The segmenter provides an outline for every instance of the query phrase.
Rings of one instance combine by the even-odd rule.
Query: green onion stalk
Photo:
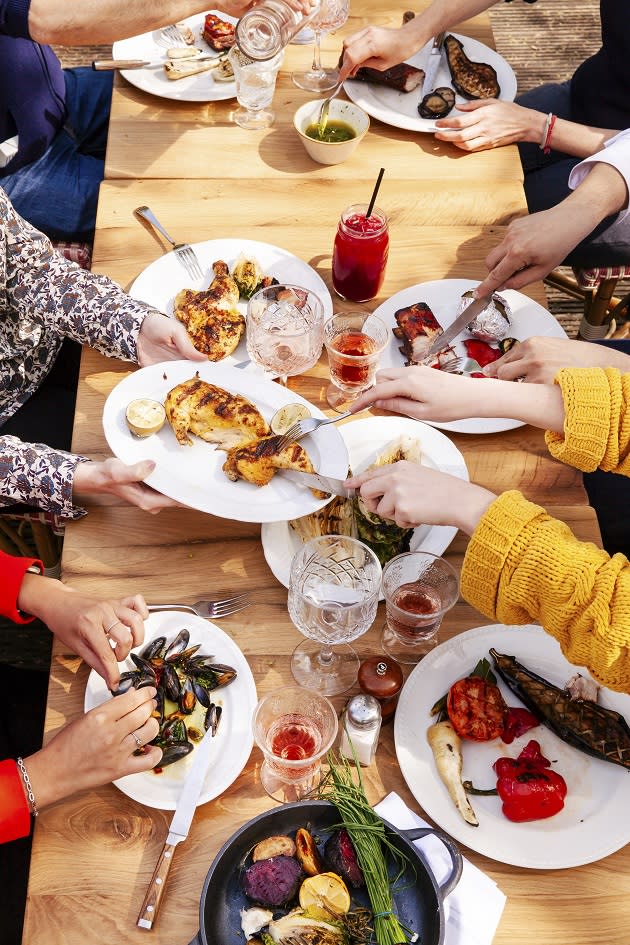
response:
[[[378,945],[401,945],[410,939],[414,941],[416,937],[410,930],[401,924],[393,911],[392,888],[402,876],[409,863],[408,858],[398,850],[388,838],[383,821],[373,810],[366,796],[358,764],[352,765],[343,757],[336,758],[330,751],[327,757],[330,770],[320,787],[319,796],[335,805],[339,811],[345,828],[351,838],[365,881],[373,913],[375,934]],[[387,851],[391,857],[397,872],[392,880],[389,876],[386,857]],[[353,771],[357,774],[357,784],[353,777]]]

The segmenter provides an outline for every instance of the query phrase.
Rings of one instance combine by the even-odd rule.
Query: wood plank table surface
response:
[[[152,152],[163,179],[143,179],[136,150],[153,135],[157,113],[166,141],[175,142],[180,115],[189,124],[192,108],[154,100],[126,88],[117,90],[108,166],[110,177],[101,190],[93,268],[126,286],[166,248],[133,218],[133,207],[148,203],[178,238],[192,241],[224,237],[257,239],[283,247],[313,265],[330,288],[330,257],[337,218],[342,207],[368,194],[382,145],[389,148],[388,171],[379,200],[390,216],[392,249],[383,291],[366,309],[415,282],[452,277],[479,278],[487,251],[500,240],[507,221],[524,209],[516,150],[498,151],[505,171],[490,179],[483,164],[456,163],[468,169],[464,182],[443,173],[424,139],[380,128],[373,161],[302,174],[298,191],[287,184],[287,173],[265,162],[265,133],[243,139],[238,161],[224,174],[228,161],[203,161],[204,130],[191,149],[191,168],[182,169],[179,160]],[[254,749],[241,775],[226,792],[197,811],[188,840],[176,853],[162,909],[152,933],[136,929],[136,918],[170,823],[171,812],[145,808],[111,786],[81,793],[44,811],[36,826],[23,945],[109,945],[113,942],[186,945],[197,933],[199,897],[208,868],[221,844],[248,819],[274,805],[259,785],[260,752]],[[264,561],[258,525],[225,520],[188,509],[169,510],[154,517],[112,501],[92,504],[87,518],[67,528],[62,577],[77,590],[114,596],[140,591],[149,601],[172,600],[193,601],[212,593],[249,591],[253,601],[248,610],[219,622],[248,657],[260,695],[291,682],[289,659],[301,637],[287,615],[287,590],[276,582]],[[630,869],[628,850],[574,870],[520,870],[466,850],[471,860],[495,879],[509,899],[495,939],[496,945],[529,945],[534,935],[538,941],[602,945],[617,941],[630,916],[626,893]],[[568,523],[581,539],[599,539],[594,514],[586,504],[579,473],[549,459],[541,432],[526,426],[507,433],[452,437],[464,454],[472,478],[497,492],[517,487]],[[73,447],[96,459],[109,454],[100,423],[106,397],[133,368],[87,350],[83,357]],[[82,662],[56,643],[51,673],[46,728],[47,739],[81,711],[88,672]],[[416,811],[422,810],[408,790],[397,764],[391,725],[384,727],[375,764],[366,770],[367,790],[374,803],[393,789]],[[328,373],[325,358],[305,376],[290,380],[290,387],[322,407]],[[488,621],[461,600],[442,625],[441,640]],[[378,652],[383,609],[371,630],[355,644],[361,656]],[[460,569],[467,541],[460,534],[445,554]],[[218,138],[232,150],[241,131],[223,122]],[[434,187],[440,177],[444,186],[437,201]],[[540,284],[530,294],[544,303]],[[340,709],[347,696],[334,699]]]

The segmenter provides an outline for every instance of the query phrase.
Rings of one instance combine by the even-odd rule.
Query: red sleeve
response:
[[[43,571],[43,564],[37,559],[12,556],[0,551],[0,615],[8,618],[17,623],[23,624],[32,621],[33,617],[21,613],[18,609],[17,603],[20,589],[24,575],[30,566],[37,565]]]
[[[26,836],[30,833],[30,825],[31,821],[29,806],[23,788],[21,775],[14,760],[0,761],[0,843],[11,841]]]

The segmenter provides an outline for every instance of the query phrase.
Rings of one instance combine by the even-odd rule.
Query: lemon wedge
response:
[[[129,403],[126,410],[126,422],[132,434],[138,437],[147,437],[159,431],[165,423],[166,415],[164,407],[160,402],[151,399],[141,398]]]
[[[288,431],[293,424],[300,420],[305,419],[311,416],[309,409],[304,404],[294,403],[281,407],[273,416],[270,422],[270,426],[273,433],[277,435],[282,435]]]
[[[304,909],[309,909],[309,914],[329,920],[331,912],[342,916],[349,911],[351,902],[348,889],[342,878],[334,873],[328,872],[309,877],[302,883],[299,893],[299,904]]]

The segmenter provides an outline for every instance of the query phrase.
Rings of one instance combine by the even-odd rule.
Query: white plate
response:
[[[144,91],[163,98],[182,101],[205,102],[230,99],[236,96],[236,82],[216,82],[212,77],[213,70],[177,80],[169,80],[162,65],[154,67],[121,71],[121,75],[131,84]],[[139,59],[152,62],[166,59],[167,46],[162,39],[161,29],[153,31],[115,42],[112,49],[112,59]],[[195,36],[195,47],[203,49],[205,55],[215,52],[201,37],[205,14],[198,14],[189,17],[184,21],[192,30]],[[216,10],[211,11],[227,22],[236,23],[234,18]],[[217,58],[221,53],[216,51]]]
[[[421,283],[400,291],[380,305],[374,312],[392,329],[396,327],[395,311],[421,301],[428,304],[442,328],[446,329],[457,317],[461,294],[479,284],[477,280],[455,279],[447,279]],[[507,299],[513,315],[509,335],[522,341],[532,336],[567,337],[557,320],[539,304],[520,292],[513,290],[501,290],[500,294]],[[456,421],[427,421],[433,426],[453,432],[470,433],[494,433],[509,430],[524,425],[521,421],[498,418],[472,418]],[[382,353],[379,362],[379,368],[403,367],[406,359],[399,349],[401,343],[392,333],[389,345]],[[456,354],[466,357],[463,339],[473,337],[464,330],[453,343]],[[478,383],[484,383],[484,379],[478,379]]]
[[[158,258],[139,274],[129,290],[131,296],[152,306],[173,317],[174,299],[178,292],[185,288],[200,290],[208,288],[214,277],[211,264],[222,259],[232,269],[241,253],[258,261],[265,275],[276,277],[280,283],[297,285],[312,291],[320,298],[324,309],[324,319],[328,319],[333,313],[333,305],[330,293],[324,281],[310,265],[284,249],[262,242],[244,239],[218,239],[192,244],[204,274],[202,279],[192,279],[176,255],[170,252]],[[232,355],[221,360],[222,364],[241,364],[249,360],[244,335],[239,345]],[[263,376],[263,370],[250,362],[246,368]],[[245,317],[247,302],[241,301],[238,306]]]
[[[411,92],[398,92],[380,85],[349,79],[344,82],[344,90],[350,99],[365,110],[370,116],[392,126],[420,132],[432,132],[436,130],[434,120],[421,118],[418,112],[418,106],[423,97],[422,86]],[[464,50],[470,59],[489,64],[496,70],[500,89],[499,99],[507,101],[514,101],[517,85],[516,77],[509,63],[494,50],[474,39],[453,33],[464,45]],[[431,40],[416,54],[405,61],[418,68],[426,68],[432,45]],[[435,87],[452,86],[450,73],[444,52],[436,77]],[[468,100],[457,94],[455,108],[449,113],[449,117],[459,115],[457,104]]]
[[[164,634],[171,641],[183,627],[190,631],[190,645],[201,643],[200,653],[216,656],[216,661],[233,667],[238,675],[231,683],[216,690],[213,700],[224,709],[211,752],[211,758],[198,804],[204,804],[220,795],[234,782],[246,764],[253,744],[251,721],[257,698],[255,682],[245,656],[229,636],[217,625],[192,614],[175,611],[153,613],[145,622],[145,641],[135,652],[141,652],[149,641]],[[195,754],[194,750],[185,758],[165,768],[160,774],[150,771],[126,776],[113,782],[121,791],[134,800],[147,806],[167,810],[174,810],[183,784]],[[103,679],[93,670],[89,676],[84,699],[85,712],[112,698]],[[122,671],[135,669],[129,658],[121,667]]]
[[[431,427],[411,418],[395,417],[368,417],[343,424],[338,429],[348,449],[351,469],[356,472],[362,471],[370,465],[390,442],[403,435],[416,437],[421,441],[423,465],[446,471],[468,482],[468,472],[463,455],[448,438]],[[301,539],[286,521],[264,524],[260,533],[266,561],[277,580],[287,588],[289,583],[291,561],[294,554],[303,545]],[[410,544],[411,550],[420,550],[439,555],[445,551],[458,531],[454,527],[421,525],[415,529]]]
[[[516,656],[525,666],[561,688],[577,669],[563,657],[558,643],[538,626],[490,625],[467,631],[438,646],[415,667],[402,691],[395,718],[395,742],[398,761],[409,788],[425,812],[452,837],[480,853],[500,862],[535,869],[559,869],[582,865],[610,855],[630,841],[630,820],[627,815],[630,771],[588,755],[566,744],[543,725],[536,727],[507,746],[499,740],[483,743],[463,742],[463,778],[472,780],[477,787],[493,787],[497,781],[491,766],[500,755],[516,757],[531,738],[539,742],[544,754],[568,784],[564,810],[549,819],[518,824],[505,819],[498,797],[470,797],[480,825],[474,828],[463,821],[438,775],[425,733],[431,724],[430,708],[457,680],[469,674],[480,658],[487,657],[490,646],[503,654]],[[630,696],[600,689],[599,702],[630,719]],[[498,684],[509,706],[522,704],[501,680]]]
[[[181,446],[167,421],[159,433],[142,439],[132,436],[125,421],[126,406],[134,399],[144,397],[163,402],[172,388],[198,374],[203,380],[251,400],[268,422],[279,407],[296,402],[306,405],[313,416],[324,418],[322,412],[296,393],[278,384],[226,365],[209,362],[171,361],[140,369],[120,382],[109,395],[104,406],[103,425],[107,441],[114,455],[130,465],[144,459],[154,459],[157,465],[154,471],[145,481],[158,491],[192,508],[226,518],[251,522],[278,521],[307,514],[326,505],[331,499],[317,500],[310,491],[277,473],[268,485],[260,487],[242,480],[232,483],[221,469],[227,454],[192,434],[193,446]],[[305,437],[301,442],[316,470],[327,476],[345,478],[348,466],[348,456],[345,444],[334,425],[327,425],[315,436]]]

